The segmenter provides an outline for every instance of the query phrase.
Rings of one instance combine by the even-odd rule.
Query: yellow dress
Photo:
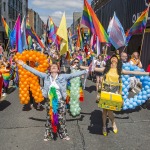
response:
[[[122,87],[121,86],[119,82],[119,76],[117,70],[117,68],[111,68],[106,75],[106,78],[104,82],[103,83],[102,92],[101,90],[100,96],[100,100],[98,106],[99,107],[104,109],[116,111],[120,111],[122,107],[123,102],[122,97],[122,96],[123,95],[119,94],[120,88],[118,87]]]
[[[117,72],[117,68],[110,68],[109,72],[106,74],[106,78],[105,81],[108,82],[113,82],[118,83],[119,81],[119,76]]]

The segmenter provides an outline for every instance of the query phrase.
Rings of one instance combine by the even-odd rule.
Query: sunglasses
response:
[[[80,62],[73,62],[78,64]]]

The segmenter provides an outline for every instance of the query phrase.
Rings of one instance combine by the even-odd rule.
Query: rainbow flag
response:
[[[53,18],[49,18],[49,23],[48,27],[49,25],[48,34],[48,38],[50,42],[54,42],[55,43],[57,39],[56,36],[57,28],[52,19]]]
[[[77,46],[78,47],[83,49],[83,41],[81,33],[80,25],[79,24],[77,29],[78,31]]]
[[[136,21],[133,25],[129,30],[128,32],[127,30],[126,37],[127,37],[126,40],[126,45],[127,45],[129,41],[132,36],[132,35],[143,32],[143,31],[146,27],[148,16],[149,9],[147,7],[147,9],[143,11],[141,15]]]
[[[16,32],[16,48],[19,53],[22,53],[23,49],[22,43],[21,30],[21,20],[20,15],[19,15],[16,22],[15,27],[15,29],[14,29]]]
[[[84,8],[83,12],[82,19],[81,23],[85,25],[90,29],[93,34],[97,35],[100,41],[100,42],[104,42],[108,43],[108,36],[102,25],[98,19],[95,13],[91,7],[88,3],[87,0],[84,0]]]
[[[3,17],[2,15],[2,20],[6,33],[8,38],[10,39],[11,35],[11,30],[6,22]]]
[[[26,32],[27,38],[29,35],[40,44],[41,48],[44,48],[45,47],[39,38],[36,33],[32,28],[29,23],[29,21],[27,21],[26,26]]]
[[[31,36],[28,36],[27,40],[28,48],[31,49],[32,47],[32,40]]]

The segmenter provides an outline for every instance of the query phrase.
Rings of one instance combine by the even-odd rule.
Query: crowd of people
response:
[[[94,98],[98,104],[100,100],[100,93],[103,89],[104,91],[119,94],[119,89],[118,85],[121,81],[121,74],[130,75],[135,75],[148,76],[150,71],[150,65],[147,69],[147,72],[133,71],[122,70],[122,65],[125,63],[129,63],[132,65],[139,66],[137,67],[142,68],[142,64],[138,52],[134,52],[129,59],[127,53],[116,50],[110,57],[107,53],[107,50],[105,49],[97,56],[95,52],[87,45],[82,49],[75,46],[73,52],[69,51],[64,55],[60,56],[59,50],[56,45],[52,45],[48,47],[41,51],[41,53],[44,53],[47,57],[48,62],[50,66],[45,73],[43,73],[37,70],[29,63],[25,63],[21,60],[15,60],[14,58],[16,51],[12,49],[9,53],[9,57],[5,57],[4,53],[0,45],[0,58],[1,56],[0,65],[0,71],[2,75],[3,81],[2,96],[6,96],[8,92],[9,85],[9,81],[13,80],[13,84],[17,89],[19,81],[18,69],[17,66],[19,65],[37,76],[42,79],[43,83],[41,86],[42,92],[45,99],[45,103],[47,115],[46,128],[44,138],[45,141],[56,138],[58,133],[61,139],[70,140],[67,130],[66,125],[66,108],[68,108],[72,116],[76,116],[79,115],[81,110],[79,101],[83,101],[83,94],[81,92],[85,86],[85,81],[82,85],[82,78],[85,79],[84,75],[89,77],[91,79],[95,78],[96,82],[96,87],[97,97]],[[113,110],[109,109],[103,108],[103,112],[102,116],[103,120],[103,127],[102,131],[104,136],[108,135],[106,121],[108,116],[112,123],[113,132],[117,134],[118,130],[114,117]],[[33,104],[34,100],[30,91],[30,106],[32,110]],[[41,107],[40,102],[37,106],[37,109]],[[107,82],[107,85],[103,85],[103,81]],[[34,45],[33,49],[36,50],[36,45]],[[131,89],[136,93],[134,90],[135,85]]]

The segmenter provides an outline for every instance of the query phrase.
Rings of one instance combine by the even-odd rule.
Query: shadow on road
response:
[[[2,111],[8,107],[8,106],[12,104],[8,101],[6,100],[2,100],[4,101],[0,102],[0,111]]]
[[[134,109],[132,110],[124,110],[117,112],[113,112],[116,114],[123,114],[121,115],[126,114],[127,114],[135,112],[139,112],[142,108],[139,106]]]
[[[96,91],[96,86],[92,86],[88,87],[85,87],[85,90],[90,93],[93,93],[91,92]]]
[[[72,119],[66,119],[67,122],[72,121],[83,121],[83,118],[86,116],[82,115],[81,114],[80,118],[75,118],[75,117]]]
[[[42,119],[31,117],[29,117],[29,119],[42,122],[46,122],[46,119]]]
[[[7,94],[10,94],[16,90],[16,88],[12,87],[11,86],[8,90]]]
[[[90,126],[88,126],[88,129],[90,133],[95,134],[102,134],[102,111],[100,110],[94,110],[91,114],[90,121],[91,119]]]

